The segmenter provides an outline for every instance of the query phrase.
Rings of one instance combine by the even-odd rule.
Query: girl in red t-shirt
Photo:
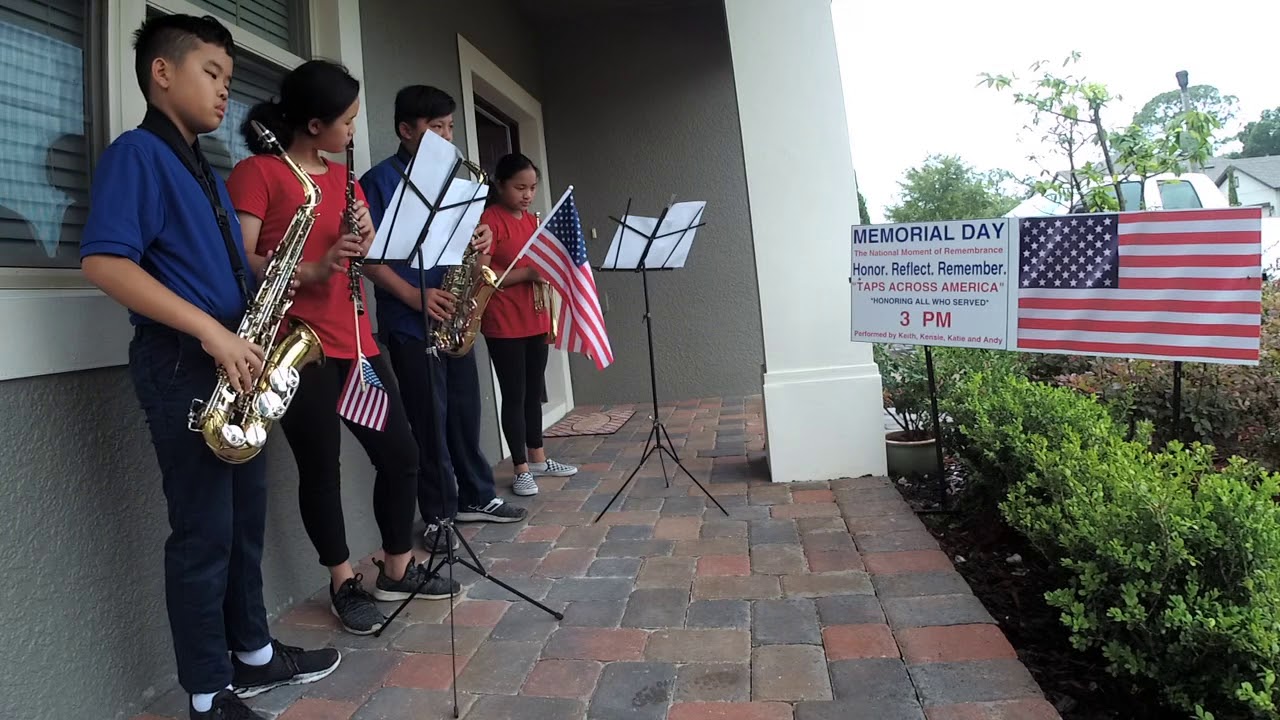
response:
[[[426,581],[416,598],[445,599],[459,587],[438,576],[427,579],[428,568],[415,562],[411,551],[419,456],[391,369],[373,340],[368,315],[355,313],[347,273],[348,258],[363,256],[374,238],[374,228],[364,203],[364,192],[356,185],[356,218],[360,236],[346,234],[346,166],[326,160],[320,153],[343,153],[351,137],[357,112],[359,84],[341,65],[315,59],[298,67],[283,78],[279,101],[254,106],[241,130],[253,155],[236,165],[226,184],[239,217],[250,264],[259,269],[278,245],[303,199],[302,187],[283,161],[267,150],[248,121],[255,120],[270,130],[289,155],[318,185],[323,195],[297,271],[298,287],[284,324],[292,318],[307,322],[321,340],[325,359],[302,369],[299,389],[280,424],[298,464],[300,516],[323,565],[330,569],[332,609],[350,633],[371,634],[387,621],[373,600],[401,601]],[[373,491],[374,516],[381,532],[384,555],[372,594],[365,590],[349,562],[340,489],[341,420],[364,448],[377,473]],[[387,418],[381,432],[347,420],[338,414],[339,399],[353,365],[360,353],[368,359],[387,392]]]
[[[488,206],[480,221],[492,228],[491,267],[500,276],[512,265],[503,282],[501,291],[493,294],[486,307],[481,326],[502,394],[501,426],[512,455],[515,474],[513,493],[524,496],[538,493],[535,475],[566,477],[576,474],[577,468],[548,459],[543,448],[541,400],[545,389],[545,373],[548,357],[547,335],[551,327],[549,304],[541,310],[535,308],[535,283],[545,282],[526,255],[512,263],[513,259],[537,229],[538,223],[529,209],[535,195],[540,173],[529,158],[515,152],[500,159],[494,172]]]

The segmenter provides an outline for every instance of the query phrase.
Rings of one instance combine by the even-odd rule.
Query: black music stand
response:
[[[394,194],[384,224],[386,231],[378,234],[383,246],[377,257],[370,256],[365,262],[374,264],[413,263],[418,274],[428,375],[427,402],[433,408],[431,433],[435,447],[437,483],[447,482],[437,423],[445,420],[435,417],[435,363],[440,362],[437,348],[431,341],[431,322],[426,313],[426,269],[439,266],[447,253],[460,258],[470,240],[470,234],[457,235],[464,222],[473,227],[487,195],[485,184],[457,180],[457,175],[464,162],[455,146],[432,133],[426,133],[418,152],[401,173],[402,185]],[[436,552],[428,550],[428,579],[447,565],[450,587],[453,582],[453,565],[460,564],[560,620],[565,616],[490,574],[465,539],[456,530],[452,516],[435,519],[446,548],[443,555],[432,567]],[[457,672],[453,612],[456,595],[451,592],[449,613],[455,718],[459,717],[456,682]],[[439,187],[430,200],[419,187],[415,178],[415,167],[423,153],[423,145],[431,156],[424,161],[435,165],[426,172],[416,173],[418,179]],[[422,590],[421,584],[396,609],[374,635],[379,637]],[[395,227],[402,209],[409,213],[410,223],[397,237]],[[470,561],[454,553],[455,538],[470,557]],[[442,161],[442,153],[453,153],[452,165]],[[448,227],[448,234],[440,237],[437,227]],[[411,193],[412,197],[407,208],[403,201]],[[438,245],[427,252],[427,244]],[[422,207],[416,207],[413,197]]]
[[[697,478],[684,466],[676,453],[667,430],[659,415],[657,395],[652,320],[647,273],[651,271],[668,271],[681,267],[692,243],[695,229],[706,225],[699,222],[706,203],[682,203],[680,214],[689,214],[688,220],[681,218],[671,222],[669,216],[675,206],[669,202],[657,219],[630,217],[630,198],[622,219],[609,216],[620,228],[603,265],[598,269],[603,272],[624,271],[641,273],[645,305],[644,320],[646,325],[653,412],[651,417],[652,425],[641,460],[593,522],[600,520],[654,453],[658,454],[667,488],[671,485],[662,454],[669,456],[675,464],[728,517],[728,512]],[[635,239],[630,252],[626,252],[628,233]]]

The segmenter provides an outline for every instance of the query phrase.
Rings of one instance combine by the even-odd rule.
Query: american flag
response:
[[[561,309],[560,324],[554,347],[584,354],[594,361],[598,370],[606,368],[614,360],[587,254],[583,232],[570,187],[540,231],[527,243],[527,254],[542,275],[556,290],[565,301]]]
[[[362,355],[352,365],[338,403],[338,412],[340,416],[359,425],[381,432],[384,428],[387,420],[389,401],[387,393],[367,358]]]
[[[1115,213],[1029,218],[1020,220],[1016,335],[1018,349],[1025,351],[1256,365],[1259,355],[1261,300],[1261,210],[1257,208]]]

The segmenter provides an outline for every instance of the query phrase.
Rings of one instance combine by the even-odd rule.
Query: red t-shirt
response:
[[[491,296],[483,316],[481,329],[484,336],[498,338],[525,338],[549,332],[551,326],[549,309],[536,312],[534,302],[534,284],[526,282],[507,286]],[[516,218],[507,210],[495,203],[482,214],[480,222],[489,226],[493,233],[491,268],[500,278],[513,259],[538,227],[534,214],[526,212],[521,218]],[[526,252],[513,266],[517,269],[534,266]]]
[[[237,164],[227,180],[227,186],[235,209],[263,220],[255,252],[263,256],[278,246],[303,199],[302,187],[284,162],[272,155],[254,155]],[[326,358],[355,359],[357,324],[346,273],[333,272],[326,282],[299,286],[287,315],[307,322],[320,338]],[[346,185],[346,166],[326,160],[328,172],[311,176],[321,190],[322,196],[314,224],[303,249],[303,262],[322,262],[325,254],[343,235]],[[358,318],[360,349],[366,357],[376,356],[379,351],[372,334],[368,312]],[[364,192],[357,182],[356,197],[365,201]],[[287,318],[280,328],[282,333],[287,327]]]

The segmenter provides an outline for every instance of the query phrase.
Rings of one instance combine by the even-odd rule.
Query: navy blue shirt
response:
[[[367,196],[371,219],[379,228],[404,171],[412,156],[402,144],[396,154],[375,165],[360,178],[360,185]],[[421,314],[402,302],[389,292],[375,285],[375,296],[379,333],[385,337],[396,336],[406,339],[424,340],[423,318]],[[399,262],[388,265],[397,275],[415,288],[421,287],[419,271],[406,263]],[[427,288],[437,288],[442,285],[446,268],[439,266],[424,271]]]
[[[160,137],[148,130],[137,128],[121,134],[101,155],[92,181],[90,210],[81,241],[81,258],[101,254],[125,257],[137,263],[149,274],[180,297],[224,324],[236,325],[246,309],[246,301],[231,265],[226,244],[207,195],[186,164]],[[223,180],[214,174],[216,192],[228,215],[231,233],[242,267],[247,267],[239,223]],[[130,310],[132,325],[154,322]]]

